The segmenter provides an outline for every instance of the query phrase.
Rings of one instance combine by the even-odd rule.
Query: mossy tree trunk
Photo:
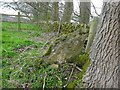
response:
[[[99,17],[94,17],[93,21],[91,22],[90,29],[89,33],[88,40],[86,47],[86,52],[89,52],[90,48],[90,46],[91,46],[96,33],[99,20]]]
[[[97,32],[91,48],[90,59],[90,64],[86,72],[86,73],[83,78],[84,87],[93,88],[120,88],[120,68],[119,70],[120,62],[119,64],[120,58],[120,45],[119,47],[120,41],[120,1],[118,2],[113,2],[113,0],[108,0],[108,1],[104,3],[103,8],[101,19],[100,27],[99,28]]]

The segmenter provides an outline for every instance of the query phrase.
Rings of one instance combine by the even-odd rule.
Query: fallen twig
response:
[[[45,74],[43,85],[43,90],[44,90],[45,86],[45,82],[47,75],[46,71]]]
[[[65,87],[68,85],[68,84],[73,73],[74,69],[74,67],[73,67],[69,77],[67,82],[66,85],[62,86]]]
[[[80,71],[81,71],[83,70],[79,68],[79,67],[72,63],[69,63],[69,65],[73,66]]]
[[[56,74],[55,76],[59,79],[57,80],[61,80],[60,77],[59,78]]]

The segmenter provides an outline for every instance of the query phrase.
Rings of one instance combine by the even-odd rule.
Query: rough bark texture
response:
[[[87,70],[86,73],[83,78],[83,82],[85,87],[92,88],[120,88],[120,82],[119,84],[120,78],[120,72],[119,68],[120,64],[119,62],[120,58],[120,46],[119,48],[120,40],[120,1],[118,2],[108,2],[104,3],[103,8],[101,20],[101,23],[98,31],[97,32],[91,48],[91,52],[90,57],[91,61],[90,65]]]

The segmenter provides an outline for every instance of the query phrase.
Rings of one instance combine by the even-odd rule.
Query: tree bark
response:
[[[62,19],[63,22],[70,22],[72,13],[73,11],[73,2],[65,2],[64,11]]]
[[[43,21],[48,21],[49,17],[49,12],[48,14],[49,8],[49,2],[36,2],[38,3],[33,2],[30,2],[26,4],[32,5],[30,6],[34,9],[32,10],[33,18],[36,22]]]
[[[59,21],[59,7],[58,2],[53,2],[53,21]]]
[[[111,0],[108,1],[110,2],[105,2],[103,6],[103,9],[101,18],[101,22],[99,28],[97,32],[91,48],[91,52],[89,58],[90,56],[90,64],[86,72],[86,73],[83,78],[84,87],[89,88],[120,88],[120,68],[119,70],[120,62],[120,45],[119,47],[120,41],[120,1],[118,2],[114,2]]]
[[[79,5],[80,11],[80,16],[79,20],[80,18],[79,22],[81,23],[88,24],[89,22],[90,15],[91,9],[91,2],[80,2],[80,7]]]
[[[89,34],[87,43],[86,48],[86,50],[84,51],[89,52],[91,46],[95,36],[97,29],[97,28],[99,21],[99,17],[94,17],[93,21],[91,22]]]

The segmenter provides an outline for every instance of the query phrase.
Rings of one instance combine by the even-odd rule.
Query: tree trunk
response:
[[[73,11],[73,2],[65,2],[64,11],[62,19],[63,22],[70,22],[72,13]]]
[[[58,2],[53,2],[53,14],[52,18],[53,16],[53,21],[58,21],[59,19],[59,9]]]
[[[48,10],[49,6],[49,2],[36,2],[38,3],[32,2],[33,3],[29,2],[33,5],[30,6],[33,6],[33,11],[32,9],[33,14],[33,18],[36,22],[43,21],[48,21],[49,15],[48,13],[49,9]]]
[[[44,12],[42,13],[46,13],[42,15],[44,15],[44,20],[48,22],[49,20],[49,12],[48,14],[49,8],[48,10],[49,6],[49,2],[42,2],[44,5]]]
[[[86,50],[84,51],[89,52],[91,46],[95,36],[97,29],[97,28],[99,21],[99,17],[94,17],[93,21],[89,24],[92,24],[90,25],[90,29],[89,33],[88,40],[86,47]]]
[[[120,58],[120,46],[119,48],[120,40],[120,1],[118,2],[114,2],[111,0],[110,0],[109,1],[109,2],[105,2],[103,6],[103,8],[101,20],[100,26],[97,32],[91,48],[90,59],[90,64],[86,72],[86,73],[83,78],[84,87],[89,88],[120,88],[120,72],[119,68],[120,64],[119,62]]]
[[[79,5],[80,11],[80,18],[79,22],[81,23],[88,24],[89,22],[90,15],[91,9],[91,2],[80,2],[80,7]]]

